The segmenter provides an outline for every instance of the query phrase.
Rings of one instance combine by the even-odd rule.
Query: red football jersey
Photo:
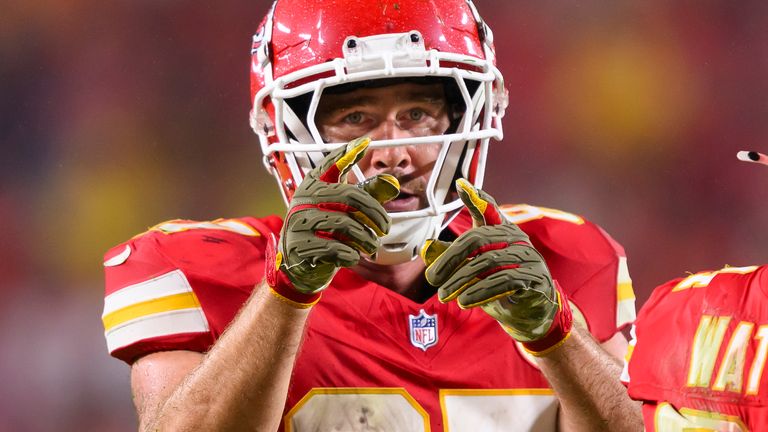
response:
[[[768,380],[763,375],[768,349],[768,266],[729,267],[716,271],[702,272],[671,281],[656,288],[638,316],[623,378],[628,384],[630,396],[644,402],[643,413],[647,431],[711,430],[716,431],[755,431],[768,429]]]
[[[309,317],[306,334],[295,365],[285,409],[282,430],[447,430],[456,431],[499,430],[555,430],[557,403],[553,392],[525,352],[481,309],[461,310],[454,303],[441,304],[435,296],[420,304],[364,279],[349,269],[340,270]],[[263,219],[245,218],[207,222],[173,221],[162,224],[106,253],[105,332],[111,354],[129,363],[143,355],[160,350],[183,349],[204,352],[213,344],[262,278],[267,233],[279,233],[280,220],[275,217]],[[508,216],[527,232],[578,311],[583,313],[591,331],[604,341],[634,319],[634,299],[622,248],[595,225],[575,215],[537,207],[523,205],[504,208]],[[450,227],[457,235],[472,226],[467,213],[458,216]]]

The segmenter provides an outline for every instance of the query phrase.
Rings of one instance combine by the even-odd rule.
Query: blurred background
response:
[[[103,298],[102,255],[107,249],[161,221],[173,218],[203,219],[281,213],[285,210],[273,181],[263,169],[257,140],[248,127],[248,73],[251,36],[270,3],[266,0],[210,2],[150,1],[42,1],[5,3],[0,21],[0,347],[0,431],[128,431],[136,429],[128,385],[128,367],[107,355],[100,318]],[[768,168],[736,162],[735,153],[742,148],[768,151],[768,2],[756,0],[540,1],[476,0],[479,10],[494,30],[500,65],[512,100],[505,121],[505,140],[492,146],[486,188],[501,202],[534,204],[582,214],[601,225],[626,248],[640,307],[655,285],[689,271],[762,263],[767,259]]]

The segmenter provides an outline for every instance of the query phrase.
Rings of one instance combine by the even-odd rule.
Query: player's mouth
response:
[[[394,199],[384,204],[384,208],[389,212],[398,212],[415,211],[420,209],[421,200],[419,196],[401,190],[398,196]]]

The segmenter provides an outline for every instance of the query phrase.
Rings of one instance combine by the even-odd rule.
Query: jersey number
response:
[[[690,275],[678,283],[671,291],[675,292],[692,288],[699,288],[708,286],[712,279],[719,274],[725,273],[746,274],[754,271],[758,269],[758,266],[749,266],[745,267],[727,267],[720,270],[709,272],[702,272]]]
[[[525,204],[508,206],[502,206],[501,209],[509,221],[516,224],[521,224],[529,221],[544,218],[548,218],[568,222],[580,225],[584,223],[584,219],[576,215],[558,210],[542,207],[533,206]]]
[[[318,431],[368,431],[372,430],[403,431],[430,431],[430,418],[426,410],[403,388],[317,388],[312,390],[285,415],[285,432]],[[441,390],[439,394],[444,430],[454,432],[516,430],[539,431],[550,431],[556,428],[557,402],[552,390],[545,389],[489,390],[452,390]]]
[[[703,432],[717,432],[721,431],[736,432],[748,432],[746,425],[737,417],[716,413],[685,408],[681,408],[680,411],[675,410],[669,403],[661,403],[656,409],[654,421],[655,431],[660,432],[686,432],[690,431]]]

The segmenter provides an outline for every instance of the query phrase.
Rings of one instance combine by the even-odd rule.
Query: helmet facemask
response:
[[[426,207],[415,211],[389,213],[393,221],[390,233],[381,239],[379,251],[369,259],[382,264],[394,264],[415,259],[426,240],[436,238],[463,204],[452,192],[454,179],[462,176],[481,188],[489,139],[502,139],[501,119],[506,108],[507,98],[501,75],[494,65],[489,40],[485,58],[426,49],[421,35],[417,30],[404,33],[376,35],[367,37],[347,37],[343,45],[343,57],[298,70],[267,82],[255,95],[251,121],[252,126],[259,136],[267,168],[277,179],[286,202],[299,182],[327,153],[346,142],[324,142],[315,120],[319,103],[325,91],[338,91],[342,87],[382,85],[403,81],[431,82],[438,81],[444,84],[447,100],[454,108],[451,126],[446,133],[436,135],[372,141],[368,149],[396,146],[421,146],[438,143],[440,150],[425,189]],[[351,172],[358,180],[365,177],[356,166]]]

